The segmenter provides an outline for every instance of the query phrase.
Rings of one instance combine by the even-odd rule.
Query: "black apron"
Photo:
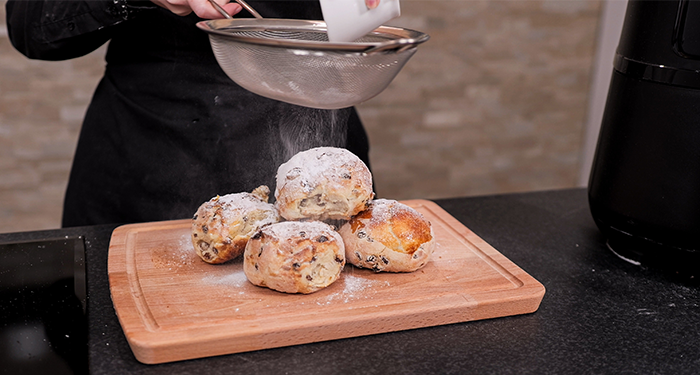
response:
[[[163,9],[144,10],[137,18],[118,25],[108,46],[106,70],[90,104],[82,127],[65,198],[63,226],[142,222],[186,218],[191,217],[199,205],[214,196],[251,190],[264,183],[274,191],[274,179],[278,166],[298,151],[319,146],[345,147],[368,163],[368,140],[356,111],[352,108],[333,111],[309,109],[264,98],[242,89],[225,75],[215,60],[206,34],[194,25],[201,20],[194,15],[179,17]],[[320,19],[320,11],[317,2],[250,2],[265,17]]]

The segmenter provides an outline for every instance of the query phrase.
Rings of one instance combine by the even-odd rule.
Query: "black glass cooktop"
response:
[[[69,237],[35,242],[0,244],[0,374],[86,374],[88,370],[85,267],[84,262],[84,242],[82,237]]]

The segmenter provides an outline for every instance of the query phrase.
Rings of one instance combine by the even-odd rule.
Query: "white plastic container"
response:
[[[363,36],[392,19],[396,18],[400,16],[400,5],[399,0],[381,0],[378,6],[373,9],[368,9],[364,0],[320,0],[323,17],[327,25],[327,33],[330,42],[352,42]]]

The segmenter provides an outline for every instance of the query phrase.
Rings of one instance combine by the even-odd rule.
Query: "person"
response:
[[[30,59],[65,60],[88,54],[108,42],[104,75],[96,88],[82,125],[65,195],[62,226],[69,226],[156,221],[191,217],[199,205],[216,195],[248,191],[265,184],[273,190],[277,167],[298,151],[318,146],[344,147],[357,155],[369,166],[367,136],[355,108],[319,110],[296,106],[255,95],[238,86],[223,73],[215,59],[206,33],[196,28],[197,21],[222,17],[207,0],[85,0],[31,1],[9,0],[6,5],[8,35],[14,47]],[[267,18],[322,19],[319,2],[315,1],[249,1],[250,5]],[[239,17],[250,17],[238,4],[219,1],[226,11]]]

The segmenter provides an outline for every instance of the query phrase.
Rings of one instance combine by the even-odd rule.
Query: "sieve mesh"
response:
[[[273,39],[294,40],[308,41],[329,42],[326,31],[292,30],[240,30],[232,29],[228,31],[231,36],[235,36],[260,39]],[[379,43],[389,41],[395,39],[386,36],[369,34],[357,40],[357,43]]]
[[[327,34],[322,32],[299,31],[281,30],[272,30],[250,31],[234,31],[229,32],[233,36],[239,36],[252,38],[269,39],[285,39],[328,42]]]
[[[308,107],[327,109],[344,108],[358,104],[375,96],[385,89],[415,52],[417,43],[406,45],[402,48],[370,53],[334,47],[329,43],[324,29],[279,28],[265,27],[258,24],[253,28],[220,28],[218,33],[209,33],[213,51],[219,64],[226,74],[239,85],[253,92],[266,97]],[[370,47],[397,40],[397,36],[380,33],[371,33],[349,46],[351,49],[364,43]],[[310,48],[298,45],[299,41],[312,43]]]

